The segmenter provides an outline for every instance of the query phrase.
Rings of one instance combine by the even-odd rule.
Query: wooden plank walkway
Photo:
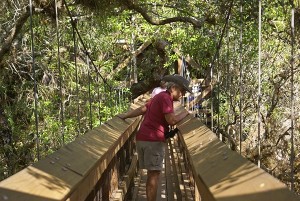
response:
[[[189,179],[189,174],[185,166],[184,161],[183,155],[181,151],[176,137],[168,141],[168,145],[166,148],[166,156],[164,162],[164,169],[162,172],[159,184],[157,196],[156,201],[194,201],[193,197],[194,193],[194,189]],[[132,201],[147,201],[146,196],[146,188],[147,170],[139,170],[138,175],[135,179],[135,186]]]

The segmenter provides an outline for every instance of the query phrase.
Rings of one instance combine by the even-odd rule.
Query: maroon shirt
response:
[[[168,128],[169,124],[167,122],[165,118],[165,114],[171,113],[174,112],[173,105],[173,100],[169,92],[165,91],[158,94],[153,98],[146,104],[147,110],[145,114],[144,119],[137,134],[136,139],[138,141],[165,141],[164,133]]]

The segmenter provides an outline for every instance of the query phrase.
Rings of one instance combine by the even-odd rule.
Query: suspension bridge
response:
[[[113,200],[145,200],[145,170],[139,170],[137,163],[138,159],[135,150],[135,133],[142,118],[140,117],[123,120],[116,116],[98,127],[94,128],[57,151],[5,180],[0,183],[0,201],[10,200],[17,201],[42,201],[67,200],[71,201],[90,200],[104,201]],[[287,186],[234,151],[230,149],[198,118],[190,114],[178,124],[179,132],[176,137],[168,141],[164,166],[157,196],[158,200],[192,200],[215,201],[252,200],[293,201],[300,200],[297,196],[287,188]],[[143,96],[135,100],[129,109],[134,109],[143,105],[148,98]],[[176,113],[186,109],[179,103],[175,103]]]
[[[111,119],[94,128],[91,123],[90,129],[86,134],[78,136],[73,142],[65,145],[60,149],[4,180],[0,182],[0,201],[91,201],[119,201],[123,200],[134,201],[146,201],[145,187],[146,172],[138,167],[138,159],[136,154],[135,135],[141,121],[141,117],[123,120],[114,115]],[[188,109],[191,113],[177,125],[179,131],[178,135],[167,141],[166,154],[157,196],[157,200],[168,201],[194,201],[263,201],[267,200],[278,201],[295,201],[300,199],[284,184],[228,147],[219,138],[213,131],[213,121],[208,117],[213,115],[207,110],[194,107],[202,99],[212,93],[214,86],[210,85],[192,100],[187,96],[179,103],[174,103],[176,112]],[[133,101],[129,109],[134,109],[145,104],[150,97],[143,95]],[[94,65],[88,51],[86,51],[87,63],[91,62],[98,76],[103,80],[104,84],[110,87]],[[76,27],[76,22],[70,17],[73,28],[73,38],[77,34],[85,50],[85,46]],[[35,102],[37,102],[36,78],[34,74]],[[64,126],[64,117],[61,111],[62,128]],[[59,73],[61,78],[60,62],[58,58]],[[222,37],[221,37],[217,49],[220,49]],[[216,52],[212,64],[216,59],[218,52]],[[57,31],[57,37],[59,45],[59,35]],[[33,58],[32,65],[35,73]],[[38,120],[36,112],[34,118]],[[76,59],[76,50],[73,51]],[[60,109],[63,111],[63,102]],[[76,44],[74,38],[74,49]],[[34,56],[34,46],[32,50]],[[30,14],[32,18],[32,9]],[[66,6],[70,16],[70,12]]]

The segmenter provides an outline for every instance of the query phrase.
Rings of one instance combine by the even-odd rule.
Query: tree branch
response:
[[[151,41],[149,40],[147,41],[140,46],[136,51],[132,52],[132,55],[129,56],[124,60],[108,75],[107,74],[107,79],[111,79],[114,75],[124,68],[127,67],[130,62],[131,62],[132,58],[137,56],[143,52],[145,48],[146,49],[151,43]]]
[[[154,19],[150,16],[148,15],[147,10],[141,7],[132,0],[125,0],[126,3],[125,4],[129,9],[134,10],[142,15],[145,20],[149,23],[153,25],[163,25],[175,22],[185,22],[190,23],[196,28],[200,28],[203,26],[205,19],[203,18],[200,20],[196,19],[192,17],[183,17],[179,16],[165,19],[164,20]]]
[[[30,13],[28,7],[27,7],[18,19],[15,25],[7,35],[5,38],[4,42],[0,48],[0,63],[1,63],[5,55],[10,51],[12,44],[14,40],[20,32],[23,26],[27,20],[30,15]]]

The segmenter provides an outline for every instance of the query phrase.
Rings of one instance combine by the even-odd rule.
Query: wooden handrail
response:
[[[116,165],[110,165],[112,161],[117,161],[115,158],[118,152],[128,140],[134,133],[139,123],[140,118],[132,118],[125,121],[115,116],[104,124],[89,131],[84,135],[79,137],[74,141],[66,145],[57,151],[34,164],[26,168],[12,176],[0,182],[0,201],[55,201],[65,200],[72,201],[79,201],[86,200],[96,188],[94,187],[98,185],[100,189],[104,186],[113,186],[113,183],[108,184],[105,180],[103,185],[99,185],[102,176],[106,174],[107,177],[112,177],[111,175]],[[144,103],[143,101],[136,101],[131,107],[133,109]],[[106,169],[111,168],[109,171]],[[133,160],[134,158],[132,153]]]
[[[95,196],[101,200],[122,200],[127,192],[136,171],[137,158],[134,152],[134,134],[141,118],[122,119],[115,117],[100,126],[95,128],[59,150],[16,174],[0,182],[0,201],[56,201],[65,200],[72,201],[95,200]],[[267,200],[278,201],[295,201],[300,199],[282,183],[235,152],[231,150],[217,138],[215,134],[198,119],[189,115],[178,124],[179,131],[178,140],[186,162],[185,168],[190,170],[189,175],[194,186],[194,199],[204,201],[238,201],[242,200],[251,201],[263,201]],[[145,104],[146,99],[133,103],[131,110]],[[175,113],[179,112],[185,108],[175,103]],[[132,164],[128,164],[128,155]]]
[[[198,189],[198,196],[196,191],[195,200],[199,200],[201,195],[201,201],[264,201],[268,200],[277,201],[295,201],[300,199],[296,195],[287,188],[287,186],[234,151],[230,150],[225,144],[221,142],[213,132],[198,119],[190,115],[183,120],[182,120],[178,126],[180,132],[179,136],[179,140],[185,148],[187,159],[189,162],[194,182],[195,180],[195,189]]]

